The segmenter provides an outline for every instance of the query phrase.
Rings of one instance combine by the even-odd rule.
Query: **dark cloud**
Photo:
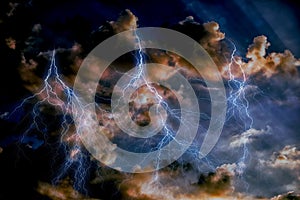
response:
[[[286,194],[279,195],[277,196],[270,199],[272,200],[298,200],[300,199],[300,195],[294,194],[294,192],[289,192]]]
[[[16,9],[19,4],[17,3],[9,2],[9,4],[8,4],[10,9],[9,12],[6,13],[7,16],[10,17],[14,15]]]

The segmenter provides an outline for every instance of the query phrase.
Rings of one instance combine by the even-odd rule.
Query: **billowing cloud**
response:
[[[224,33],[220,31],[219,23],[215,22],[209,22],[202,24],[195,22],[193,17],[189,16],[184,20],[179,23],[179,27],[175,27],[175,30],[181,31],[199,41],[202,46],[209,54],[215,62],[224,78],[229,79],[230,77],[229,70],[235,77],[242,78],[244,74],[248,78],[252,76],[259,75],[269,78],[275,75],[283,75],[289,78],[297,78],[298,71],[297,68],[300,64],[300,60],[295,58],[289,50],[286,50],[282,53],[272,52],[267,55],[267,49],[271,44],[264,35],[258,36],[253,39],[253,43],[249,45],[248,50],[245,56],[248,60],[246,60],[241,57],[232,54],[233,52],[233,44],[230,44],[226,39]],[[188,66],[188,69],[192,68],[183,60],[177,59],[177,66]]]
[[[23,83],[23,86],[28,90],[33,93],[37,92],[41,87],[42,85],[42,78],[39,77],[36,73],[38,63],[32,59],[31,59],[28,61],[27,62],[24,56],[22,57],[22,61],[18,69],[19,74],[21,79]]]
[[[79,193],[78,191],[74,190],[68,179],[64,179],[59,185],[55,186],[48,183],[43,182],[39,182],[37,189],[37,192],[41,194],[42,195],[46,196],[53,200],[100,200],[98,199],[89,198]]]
[[[137,28],[137,24],[138,18],[128,9],[126,9],[126,10],[122,12],[117,20],[118,21],[111,21],[110,23],[115,33],[119,33],[123,31],[129,30]]]
[[[289,50],[284,51],[284,53],[276,53],[274,52],[266,55],[267,48],[271,45],[267,40],[267,36],[259,36],[254,38],[253,43],[249,47],[247,52],[246,57],[250,59],[248,62],[243,64],[243,68],[247,75],[252,75],[261,72],[265,76],[269,78],[273,75],[278,74],[282,74],[289,75],[294,78],[297,74],[297,66],[299,66],[299,60],[295,59],[295,58]]]
[[[153,174],[136,174],[128,178],[121,182],[120,187],[122,193],[125,199],[138,200],[158,200],[162,199],[175,200],[197,200],[220,199],[255,200],[267,200],[268,198],[254,196],[237,192],[233,185],[233,181],[236,175],[237,165],[235,164],[225,164],[215,169],[217,170],[213,173],[203,174],[192,171],[182,169],[172,170],[163,170],[156,172]],[[274,200],[284,199],[287,197],[297,197],[297,195],[292,193],[280,195],[271,199]]]
[[[222,73],[225,78],[229,78],[229,67],[234,76],[238,77],[242,77],[244,73],[247,77],[255,76],[256,75],[260,75],[264,77],[269,78],[275,75],[285,76],[287,79],[292,78],[297,79],[298,75],[298,71],[297,67],[300,66],[300,60],[295,58],[292,53],[288,50],[286,50],[282,53],[278,53],[274,52],[267,54],[267,49],[271,44],[267,41],[267,37],[263,35],[254,38],[253,43],[249,45],[248,50],[246,56],[249,60],[244,62],[241,57],[236,56],[232,59],[227,64],[222,67]]]
[[[271,44],[267,41],[267,37],[262,35],[263,36],[258,36],[253,39],[253,44],[251,44],[248,48],[248,52],[246,56],[246,57],[251,59],[254,60],[258,60],[263,58],[266,54],[266,50],[270,45]]]
[[[213,21],[213,22],[204,23],[203,25],[204,29],[207,33],[200,41],[200,44],[203,45],[204,48],[207,49],[210,47],[214,47],[215,44],[220,41],[224,39],[225,38],[225,34],[220,31],[220,28],[218,23]]]
[[[179,28],[175,26],[175,30],[181,31],[199,41],[202,46],[210,55],[220,70],[224,78],[229,78],[229,67],[232,74],[237,77],[242,77],[244,73],[247,77],[255,75],[259,73],[268,78],[274,75],[286,75],[290,77],[297,77],[297,68],[300,64],[300,60],[295,58],[289,50],[286,50],[282,53],[270,52],[272,53],[267,54],[267,49],[271,44],[264,35],[258,36],[253,39],[253,43],[249,45],[248,50],[245,56],[249,61],[246,61],[241,57],[234,55],[231,58],[233,51],[233,44],[228,43],[223,32],[220,31],[219,23],[215,22],[209,22],[202,24],[195,22],[193,17],[189,16],[184,20],[179,23]],[[185,67],[187,63],[178,63]]]
[[[34,58],[28,59],[23,56],[20,65],[19,63],[18,71],[24,87],[30,92],[35,93],[39,91],[44,85],[42,77],[46,76],[40,72],[43,69],[48,69],[42,73],[47,73],[50,66],[50,63],[53,52],[51,51],[46,52],[41,52]],[[81,56],[82,48],[80,44],[75,43],[70,49],[55,49],[55,55],[56,63],[63,64],[63,66],[60,71],[60,75],[67,85],[71,87],[72,86],[76,76],[76,74],[83,60]],[[56,88],[56,93],[62,93],[61,88]]]
[[[300,200],[300,195],[294,194],[294,192],[289,192],[286,194],[279,195],[277,196],[270,199],[272,200]]]
[[[248,130],[241,134],[233,136],[229,146],[233,148],[235,147],[239,147],[245,144],[251,143],[256,138],[264,134],[266,134],[270,133],[270,129],[271,129],[268,125],[265,131],[264,129],[259,130],[252,128]]]
[[[295,146],[291,146],[290,145],[286,146],[280,151],[273,154],[271,159],[270,160],[265,162],[268,166],[276,168],[286,168],[294,170],[300,170],[300,150],[298,150]],[[299,181],[300,179],[300,174],[298,174],[299,176]]]
[[[183,33],[184,33],[200,43],[202,47],[206,50],[213,60],[219,69],[221,70],[223,66],[227,66],[226,65],[230,59],[230,51],[227,44],[224,42],[225,37],[225,33],[221,32],[220,27],[218,23],[213,21],[201,24],[195,21],[193,17],[189,16],[184,21],[180,21],[178,25],[173,28]],[[180,65],[183,66],[189,66],[186,62],[181,62]],[[202,72],[204,73],[211,74],[212,72],[207,68],[207,72]]]
[[[174,171],[169,169],[156,172],[153,174],[135,174],[119,185],[124,195],[129,199],[147,199],[151,200],[166,199],[170,200],[185,199],[189,200],[196,199],[228,198],[232,197],[233,192],[233,188],[231,184],[231,180],[234,175],[236,164],[225,164],[216,169],[215,173],[210,173],[206,175],[202,174],[195,175],[196,172],[187,170],[178,169]]]

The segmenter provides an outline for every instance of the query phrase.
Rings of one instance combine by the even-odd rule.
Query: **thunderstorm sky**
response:
[[[300,57],[300,6],[293,0],[269,0],[265,1],[235,0],[228,1],[208,0],[143,1],[99,0],[72,0],[58,1],[19,0],[11,1],[5,0],[0,2],[0,59],[1,63],[0,96],[0,199],[81,199],[131,199],[135,200],[178,199],[300,199],[300,79],[299,75]],[[216,145],[206,158],[199,159],[198,152],[208,127],[211,113],[209,95],[207,85],[189,62],[174,53],[156,49],[149,49],[139,52],[130,52],[117,58],[99,78],[96,97],[97,129],[112,141],[128,151],[143,152],[160,147],[158,143],[165,137],[163,130],[159,135],[146,140],[129,137],[114,123],[110,111],[111,96],[120,77],[136,65],[142,55],[145,63],[158,63],[167,65],[168,73],[161,69],[156,69],[154,74],[167,80],[172,78],[174,71],[178,72],[189,81],[196,94],[201,112],[198,133],[192,144],[180,158],[168,166],[155,172],[137,174],[125,173],[110,168],[91,155],[78,136],[74,117],[84,113],[80,123],[90,124],[89,111],[81,106],[80,99],[75,99],[76,108],[72,107],[70,99],[74,96],[73,87],[77,73],[84,60],[97,45],[106,39],[118,33],[140,27],[162,27],[172,29],[188,35],[202,46],[215,63],[224,84],[227,102],[226,119],[221,136]],[[139,105],[132,99],[129,110],[137,124],[143,124],[149,121],[147,111],[154,100],[147,100],[147,105]],[[180,100],[169,90],[161,86],[154,85],[155,90],[177,111]],[[103,60],[96,60],[85,73],[83,77],[88,78],[80,83],[84,94],[89,93],[89,79],[97,69],[95,65]],[[175,115],[167,120],[172,130],[179,130],[179,121]],[[149,91],[142,87],[133,96],[138,100]],[[201,72],[215,82],[213,72],[209,68]],[[107,162],[115,162],[113,154],[104,155]],[[109,147],[106,142],[100,140],[99,145],[106,151]],[[188,105],[189,101],[185,99],[184,103]]]

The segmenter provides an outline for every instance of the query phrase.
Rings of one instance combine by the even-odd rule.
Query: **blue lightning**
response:
[[[64,83],[59,74],[58,69],[55,63],[55,51],[53,51],[50,65],[43,83],[43,87],[40,91],[29,97],[23,100],[21,104],[14,109],[10,115],[4,113],[3,117],[9,117],[13,115],[23,108],[26,103],[34,101],[34,105],[32,109],[32,116],[33,122],[24,133],[21,139],[21,143],[28,143],[27,135],[33,130],[37,130],[41,133],[47,133],[47,122],[41,117],[42,113],[41,107],[45,105],[49,105],[58,109],[62,114],[60,137],[60,143],[65,153],[65,161],[58,174],[53,181],[56,184],[68,174],[72,170],[74,181],[74,188],[82,192],[88,192],[85,188],[85,183],[89,168],[89,157],[84,151],[79,141],[75,140],[78,136],[76,130],[70,137],[69,133],[72,126],[74,125],[70,115],[75,112],[75,115],[79,115],[85,111],[72,89]],[[246,76],[241,66],[237,61],[234,56],[237,50],[235,45],[231,42],[234,48],[232,52],[228,66],[229,79],[228,84],[230,90],[228,99],[229,107],[228,112],[229,118],[239,116],[242,121],[245,122],[244,126],[245,130],[253,127],[253,119],[249,112],[249,102],[246,96]],[[145,69],[145,59],[141,40],[136,32],[136,42],[138,46],[136,65],[136,74],[126,87],[130,87],[142,80],[151,93],[155,96],[156,102],[171,114],[180,120],[175,111],[169,108],[168,104],[154,87],[147,81]],[[171,127],[164,124],[163,131],[165,134],[155,149],[161,149],[170,139],[174,139],[175,134]],[[243,145],[243,154],[238,163],[238,172],[242,174],[245,167],[245,162],[249,154],[246,142]],[[237,64],[242,74],[242,78],[236,77],[233,72],[234,64]],[[156,171],[153,181],[158,180],[158,170]],[[68,145],[68,140],[72,140],[72,145]],[[156,169],[160,169],[159,162]],[[156,159],[160,161],[160,155]],[[60,90],[63,94],[58,94]],[[75,99],[75,103],[71,101]],[[38,98],[39,100],[35,102]]]
[[[76,134],[76,131],[72,132],[71,128],[74,124],[70,115],[75,112],[79,112],[83,109],[78,98],[76,96],[71,88],[67,86],[61,78],[58,72],[58,69],[55,63],[55,49],[52,53],[50,65],[43,82],[43,87],[36,93],[24,99],[9,115],[5,113],[5,117],[8,119],[17,114],[21,109],[22,111],[26,104],[34,102],[31,115],[33,123],[25,130],[20,139],[20,143],[30,143],[33,139],[27,136],[33,131],[36,130],[44,136],[44,140],[46,140],[46,136],[48,132],[48,126],[49,122],[42,118],[43,112],[42,107],[50,105],[62,113],[60,125],[60,149],[63,149],[65,160],[58,173],[53,180],[53,184],[57,184],[71,172],[73,176],[74,181],[73,185],[75,189],[81,192],[86,192],[85,185],[85,181],[88,169],[88,156],[84,153]],[[26,145],[35,149],[45,142],[41,142],[36,145]],[[72,102],[74,98],[76,102],[76,108]],[[57,157],[59,157],[58,152],[57,153]]]
[[[52,59],[51,60],[51,64],[47,76],[45,80],[45,89],[48,93],[49,91],[53,94],[55,98],[62,101],[60,108],[63,112],[63,119],[61,125],[62,129],[61,134],[61,143],[64,147],[66,154],[66,159],[64,164],[61,169],[61,171],[56,177],[53,182],[56,183],[63,178],[63,176],[67,174],[69,170],[74,171],[74,188],[82,192],[88,193],[85,187],[85,181],[88,171],[89,167],[87,163],[89,157],[84,153],[76,134],[77,132],[72,133],[71,137],[75,137],[74,142],[71,146],[65,144],[63,140],[67,134],[71,126],[69,118],[70,112],[78,112],[80,109],[82,113],[83,108],[82,108],[79,100],[74,93],[73,90],[64,83],[59,76],[57,67],[55,63],[55,51],[53,51]],[[61,100],[53,90],[53,89],[49,83],[50,78],[54,79],[56,85],[60,85],[66,97],[65,101]],[[74,108],[74,104],[72,102],[72,98],[74,98],[76,102],[76,108]],[[48,94],[47,98],[48,99],[51,97]]]
[[[149,91],[153,94],[157,104],[162,106],[167,112],[169,114],[170,114],[177,119],[180,120],[180,117],[179,117],[176,109],[171,109],[168,104],[159,93],[156,88],[149,83],[146,77],[145,68],[145,62],[143,49],[141,39],[137,33],[136,31],[135,34],[136,42],[138,46],[138,49],[136,59],[137,63],[136,64],[136,75],[129,84],[133,84],[136,81],[141,79],[146,86]],[[174,136],[175,134],[174,130],[166,124],[164,123],[163,118],[161,115],[161,123],[163,124],[163,128],[162,131],[164,135],[154,149],[159,150],[166,144],[170,141],[170,139],[176,140]],[[156,157],[157,161],[156,170],[155,169],[154,175],[151,182],[153,184],[159,184],[159,176],[158,169],[160,169],[160,159],[161,152],[160,150],[157,159]]]
[[[181,111],[174,109],[169,106],[167,101],[160,94],[155,87],[154,87],[147,81],[145,71],[145,65],[144,54],[141,39],[137,33],[135,34],[136,42],[138,46],[138,50],[136,56],[136,76],[132,78],[130,84],[133,84],[135,80],[142,79],[144,84],[153,95],[155,99],[157,104],[161,105],[165,110],[169,116],[179,121],[182,125],[187,127],[187,131],[190,124],[191,123],[187,120],[182,121],[180,114],[182,112],[188,112],[180,108]],[[163,119],[161,118],[163,126],[162,130],[163,136],[159,141],[156,146],[153,150],[159,150],[156,158],[156,170],[154,170],[154,173],[150,182],[150,184],[156,185],[160,185],[160,180],[159,173],[158,169],[160,169],[161,158],[162,153],[167,153],[165,152],[159,151],[172,140],[181,146],[184,147],[188,145],[189,147],[187,150],[188,153],[195,155],[194,157],[199,161],[198,155],[199,151],[199,147],[197,143],[190,146],[192,144],[186,144],[185,141],[179,141],[176,137],[176,130],[173,130],[173,127],[168,125],[169,124],[164,123]],[[196,115],[199,113],[194,113]]]
[[[244,123],[244,131],[251,129],[253,125],[253,119],[249,112],[249,102],[246,96],[247,81],[245,73],[240,63],[235,59],[235,54],[237,50],[235,44],[230,40],[229,40],[233,47],[233,50],[230,57],[230,62],[228,65],[228,71],[229,77],[228,84],[229,88],[228,105],[228,119],[238,116]],[[244,171],[246,166],[245,162],[249,156],[249,151],[247,145],[247,141],[243,141],[242,148],[242,154],[237,164],[237,174],[242,175]],[[238,67],[238,69],[241,74],[241,78],[235,76],[233,70],[235,63]],[[246,188],[248,188],[248,184],[246,182]]]
[[[245,90],[247,86],[246,81],[246,75],[241,65],[234,57],[237,50],[235,45],[234,44],[234,43],[229,40],[232,44],[234,49],[233,50],[230,57],[230,62],[228,65],[228,69],[229,77],[228,84],[230,89],[229,94],[228,100],[232,106],[228,108],[228,113],[230,113],[229,119],[233,116],[235,116],[235,112],[237,111],[239,116],[242,121],[246,121],[245,120],[244,118],[248,118],[249,122],[244,124],[245,128],[245,130],[251,128],[253,125],[253,119],[249,113],[249,102],[246,97],[246,93]],[[238,65],[239,70],[242,74],[242,78],[236,77],[233,72],[233,65],[234,63]]]
[[[239,62],[235,57],[236,51],[237,51],[236,47],[232,41],[230,41],[233,46],[233,50],[230,56],[230,61],[228,65],[228,72],[229,78],[228,82],[229,92],[227,100],[228,102],[227,120],[233,118],[237,118],[243,122],[243,127],[244,131],[251,129],[253,126],[253,119],[249,111],[249,101],[247,98],[247,78],[242,66]],[[139,48],[137,56],[136,72],[136,76],[132,80],[131,85],[138,79],[143,79],[144,83],[148,88],[155,96],[157,101],[167,109],[169,114],[172,113],[167,104],[163,99],[161,95],[159,95],[155,88],[150,85],[145,78],[144,65],[145,62],[140,38],[136,33],[137,43]],[[242,147],[242,154],[237,163],[237,167],[236,172],[242,177],[243,174],[246,167],[246,162],[249,157],[249,151],[247,145],[247,141],[244,141]],[[157,147],[159,149],[163,147],[163,145],[167,143],[170,138],[174,139],[174,131],[168,126],[164,125],[163,130],[165,135],[158,144]],[[158,173],[156,173],[153,179],[153,183],[157,183],[158,178]],[[194,149],[198,148],[193,147],[187,150],[193,154]],[[209,166],[213,169],[212,165],[208,159],[209,158],[205,158],[207,161]],[[241,75],[236,75],[234,71],[238,71]],[[156,159],[160,160],[159,155]],[[247,189],[249,187],[246,185]],[[156,168],[159,169],[159,166]]]
[[[157,90],[148,83],[145,76],[144,65],[145,61],[144,60],[143,50],[140,37],[138,35],[136,31],[135,32],[136,40],[138,47],[137,66],[137,78],[139,78],[141,77],[149,90],[155,95],[156,100],[158,100],[158,104],[164,103],[164,105],[167,105],[163,100],[162,96],[158,94]],[[167,139],[167,135],[166,134],[162,140],[161,140],[157,146],[158,150],[159,149],[163,146],[165,139],[166,137]],[[154,176],[153,181],[157,181],[159,177],[157,170]],[[160,168],[159,166],[160,156],[158,156],[157,159],[157,164],[156,168],[158,169]],[[164,129],[166,129],[168,134],[169,129],[165,126],[164,125]]]

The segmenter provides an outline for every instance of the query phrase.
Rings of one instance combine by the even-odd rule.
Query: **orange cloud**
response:
[[[245,56],[249,61],[243,61],[242,57],[235,56],[231,59],[232,49],[225,40],[225,34],[220,31],[219,23],[215,22],[211,22],[200,24],[194,21],[193,17],[189,16],[178,24],[184,29],[185,25],[190,25],[188,27],[190,32],[184,32],[188,35],[195,35],[194,30],[199,32],[199,42],[208,53],[218,67],[222,75],[225,79],[229,79],[229,70],[236,77],[243,77],[243,73],[247,77],[259,74],[268,78],[275,75],[282,75],[290,77],[297,77],[298,73],[297,67],[300,66],[300,60],[295,58],[289,50],[286,50],[282,53],[270,52],[272,53],[267,54],[267,50],[270,45],[265,35],[258,36],[253,39],[253,43],[249,45],[248,50]],[[180,66],[190,66],[184,62],[176,62]],[[205,69],[208,71],[203,73],[209,73],[209,69]],[[163,58],[159,59],[163,61]]]
[[[248,51],[246,57],[250,59],[248,62],[243,64],[243,69],[247,75],[252,75],[260,72],[261,73],[268,78],[276,74],[281,74],[288,75],[294,78],[297,74],[297,66],[299,66],[299,60],[295,59],[295,58],[289,50],[285,50],[284,53],[276,53],[274,52],[266,55],[266,50],[271,44],[267,41],[267,37],[263,36],[259,36],[253,39],[253,44],[249,46]]]
[[[219,24],[213,21],[212,22],[204,23],[203,25],[204,29],[207,33],[200,41],[200,43],[205,49],[209,47],[213,46],[218,42],[224,39],[225,38],[225,34],[220,31],[220,29]]]
[[[216,169],[215,173],[210,173],[207,175],[201,175],[195,179],[195,171],[185,172],[178,170],[174,171],[169,169],[156,172],[153,174],[149,173],[145,174],[136,174],[121,183],[120,188],[122,192],[126,197],[126,198],[135,200],[140,199],[156,200],[161,199],[175,200],[182,199],[188,200],[213,199],[229,199],[233,197],[234,193],[234,189],[231,184],[231,180],[234,175],[234,171],[237,166],[234,164],[228,164],[220,166]]]
[[[297,67],[300,66],[300,60],[295,58],[292,53],[288,50],[286,50],[282,53],[276,53],[274,52],[267,54],[266,51],[271,44],[267,40],[267,36],[261,35],[263,36],[258,36],[253,39],[253,44],[249,45],[248,50],[246,58],[250,59],[246,62],[243,62],[241,57],[236,56],[233,60],[222,67],[221,71],[224,78],[229,78],[229,69],[235,77],[242,77],[244,72],[244,76],[248,77],[256,75],[261,75],[267,78],[277,75],[284,76],[288,78],[298,78],[298,71]]]
[[[42,195],[46,196],[53,200],[96,200],[98,199],[95,199],[89,198],[79,193],[78,191],[74,190],[70,182],[70,180],[66,179],[56,186],[48,183],[43,182],[39,182],[37,189],[37,192],[41,194]]]
[[[6,45],[11,49],[16,49],[16,40],[11,37],[7,38],[5,40]]]
[[[126,9],[126,10],[122,12],[117,20],[118,21],[111,21],[110,23],[115,33],[119,33],[123,31],[129,30],[137,28],[137,24],[138,18],[128,9]]]

